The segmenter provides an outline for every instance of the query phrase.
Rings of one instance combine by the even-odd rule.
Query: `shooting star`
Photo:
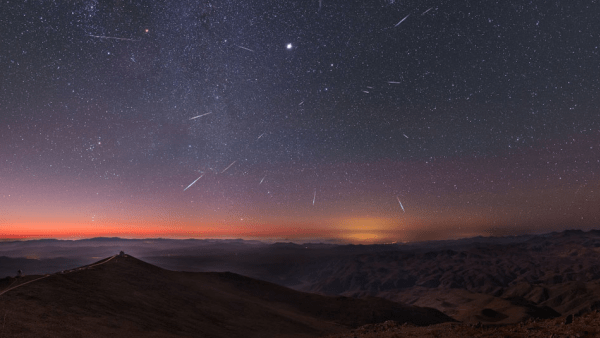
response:
[[[301,101],[299,104],[299,106],[303,104],[304,102],[305,101]]]
[[[87,36],[101,39],[110,39],[126,41],[140,41],[139,39],[125,38],[118,37],[102,36],[93,35],[89,35]]]
[[[193,185],[201,178],[202,178],[204,174],[203,174],[195,180],[182,191],[185,191]]]
[[[266,177],[266,174],[261,180],[259,184],[259,185],[262,184],[262,183]]]
[[[401,84],[401,82],[395,81],[388,81],[389,84]]]
[[[233,161],[229,166],[224,169],[221,173],[223,173],[236,163],[236,161]]]
[[[432,9],[434,8],[432,7],[426,10],[426,11],[421,14],[422,15],[424,15]]]
[[[318,11],[320,11],[322,7],[322,0],[319,0],[319,7]]]
[[[408,15],[398,22],[394,27],[397,27],[398,26],[407,19],[410,15],[409,13]]]
[[[212,112],[208,112],[210,113],[207,113],[200,115],[190,118],[190,120],[191,120],[202,117],[207,115],[212,114]]]
[[[405,134],[403,134],[404,137],[408,139],[409,137]]]
[[[200,115],[190,118],[190,120],[191,120],[202,117],[207,115],[212,114],[212,112],[208,112],[210,113],[207,113]]]
[[[316,196],[316,190],[315,188],[314,193],[312,204],[314,207]]]
[[[242,46],[236,45],[237,47],[251,52],[256,52],[253,50]]]
[[[400,200],[399,201],[399,197],[397,195],[397,199],[399,203],[399,204],[401,207],[403,211],[404,213],[405,211],[405,210]]]
[[[258,140],[266,133],[262,133],[257,139]]]

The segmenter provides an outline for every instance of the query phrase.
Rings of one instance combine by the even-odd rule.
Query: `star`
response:
[[[598,43],[590,34],[581,34],[596,17],[582,5],[559,6],[560,10],[523,5],[516,16],[510,4],[479,6],[474,13],[467,3],[440,8],[387,0],[363,6],[360,1],[337,2],[334,10],[319,1],[296,1],[294,6],[278,6],[273,1],[249,0],[234,6],[211,7],[208,0],[172,4],[150,0],[121,8],[86,6],[89,1],[69,1],[7,12],[0,24],[0,41],[6,41],[0,95],[1,108],[0,189],[15,207],[0,199],[0,237],[13,236],[20,224],[33,224],[18,236],[44,231],[44,236],[57,236],[91,222],[88,212],[105,211],[96,224],[109,220],[116,225],[81,229],[83,234],[106,235],[118,227],[129,230],[133,217],[154,222],[134,230],[152,234],[176,221],[182,234],[211,232],[236,236],[251,233],[226,222],[242,218],[256,227],[252,234],[297,234],[302,229],[349,241],[358,232],[346,220],[371,220],[368,238],[404,242],[420,234],[423,224],[431,222],[426,235],[439,238],[487,234],[493,226],[526,233],[528,228],[588,227],[598,223],[597,169],[600,117],[596,112],[600,72],[594,65]],[[50,210],[59,230],[39,219],[39,204]],[[115,200],[127,205],[126,211],[115,210]],[[541,39],[575,34],[578,39]],[[454,21],[471,10],[471,19]],[[266,13],[249,21],[248,13]]]

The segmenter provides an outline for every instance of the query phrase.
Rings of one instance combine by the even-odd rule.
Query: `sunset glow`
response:
[[[181,238],[252,238],[270,240],[376,243],[544,232],[570,228],[589,229],[600,225],[600,126],[596,38],[582,34],[595,19],[574,7],[542,10],[532,5],[516,9],[505,3],[494,6],[467,3],[438,5],[379,2],[369,5],[341,2],[331,7],[304,2],[274,6],[272,2],[240,2],[203,10],[191,3],[173,5],[154,1],[86,6],[81,2],[14,3],[0,24],[0,38],[6,47],[0,54],[0,238],[172,237]]]

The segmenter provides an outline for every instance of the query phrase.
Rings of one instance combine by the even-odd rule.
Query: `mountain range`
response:
[[[0,295],[0,310],[17,306],[45,309],[33,315],[50,316],[54,309],[41,304],[60,303],[57,299],[39,297],[46,292],[78,299],[85,290],[112,305],[124,303],[133,309],[138,299],[120,300],[111,295],[143,295],[140,304],[152,304],[141,318],[153,318],[148,330],[176,335],[194,335],[176,324],[162,323],[151,312],[163,308],[179,317],[203,312],[192,306],[205,298],[192,298],[207,291],[199,288],[210,285],[227,288],[205,296],[235,294],[237,298],[214,298],[212,308],[221,310],[201,318],[226,318],[215,328],[216,336],[232,336],[233,332],[266,336],[291,335],[320,336],[328,334],[343,334],[344,330],[391,321],[400,325],[480,325],[484,327],[503,327],[535,321],[564,321],[566,317],[587,318],[600,309],[600,231],[569,230],[554,233],[505,237],[481,237],[449,241],[378,245],[345,245],[314,243],[269,243],[240,240],[196,240],[100,238],[77,241],[44,240],[0,243],[0,276],[10,276],[0,280],[0,293],[14,283],[20,283],[47,275],[51,276]],[[232,301],[253,314],[263,316],[273,326],[259,325],[262,321],[250,316],[246,325],[238,320],[245,312],[235,312],[235,307],[226,307]],[[110,257],[124,249],[127,257],[116,257],[105,264],[64,274],[55,274],[63,270],[69,271]],[[164,304],[171,303],[166,299],[183,299],[191,297],[190,304],[175,302],[173,310]],[[105,323],[113,322],[117,312],[111,310],[101,315]],[[145,320],[115,321],[120,329]],[[210,327],[200,319],[193,317],[190,327]],[[74,318],[69,309],[81,307],[73,305],[55,318]],[[5,310],[7,328],[10,318],[18,322],[11,310]],[[84,318],[97,316],[86,310],[76,310]],[[5,307],[4,300],[19,296],[24,297]],[[101,280],[100,289],[88,289],[94,280]],[[26,276],[18,280],[13,277],[20,268]],[[159,290],[163,293],[145,294],[147,288]],[[65,277],[64,283],[44,284]],[[148,333],[138,327],[134,331],[142,335]],[[38,303],[19,303],[38,299]],[[218,327],[228,327],[235,331],[222,330]],[[229,323],[232,315],[238,322]],[[22,322],[31,325],[24,316]],[[166,285],[178,285],[174,289]],[[158,296],[155,304],[151,299]],[[171,331],[164,328],[177,327]]]

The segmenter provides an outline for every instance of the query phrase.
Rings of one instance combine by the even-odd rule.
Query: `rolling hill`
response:
[[[0,279],[0,316],[4,317],[0,334],[4,337],[107,337],[197,336],[208,337],[312,337],[341,332],[353,327],[390,320],[422,325],[454,321],[437,310],[404,305],[379,298],[358,299],[337,296],[332,297],[299,292],[274,284],[227,272],[209,273],[168,271],[130,256],[126,255],[109,257],[92,265],[48,275]]]

